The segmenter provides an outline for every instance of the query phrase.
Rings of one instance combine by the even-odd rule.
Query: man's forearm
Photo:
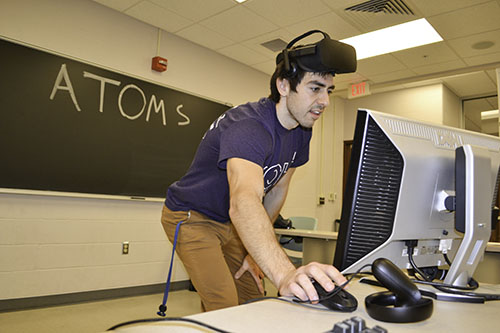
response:
[[[230,190],[230,206],[229,213],[231,221],[235,227],[245,247],[254,260],[275,286],[279,288],[286,276],[295,271],[295,268],[277,241],[270,218],[262,202],[264,194],[264,190],[262,180],[262,168],[258,165],[252,162],[245,160],[236,158],[228,159],[227,168],[228,181]],[[288,181],[287,174],[283,177]]]
[[[236,200],[232,201],[230,212],[231,220],[237,231],[246,249],[269,279],[279,288],[281,282],[285,276],[295,269],[295,268],[282,249],[276,239],[272,225],[269,220],[268,215],[261,202],[247,198],[239,198]]]

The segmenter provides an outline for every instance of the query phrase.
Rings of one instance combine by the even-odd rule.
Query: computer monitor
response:
[[[454,128],[411,120],[380,112],[359,109],[357,116],[354,137],[342,208],[342,212],[334,261],[334,265],[344,274],[354,273],[363,266],[383,257],[391,260],[400,268],[412,269],[408,255],[408,244],[415,245],[412,253],[414,264],[419,268],[445,266],[446,262],[443,254],[446,253],[452,262],[444,283],[456,286],[466,286],[483,255],[497,217],[491,215],[497,199],[500,161],[500,138]]]

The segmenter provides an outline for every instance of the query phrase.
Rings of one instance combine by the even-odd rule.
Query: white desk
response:
[[[486,249],[483,260],[478,265],[474,274],[475,279],[479,281],[494,284],[500,284],[500,243],[495,243],[489,242]]]
[[[276,235],[291,236],[298,236],[303,237],[303,257],[302,262],[304,265],[310,262],[314,261],[326,264],[332,264],[338,235],[338,232],[312,230],[294,229],[275,229]],[[480,262],[473,276],[479,281],[494,284],[500,284],[500,243],[489,242],[487,246],[483,261]]]
[[[348,290],[358,299],[358,309],[351,313],[343,313],[306,308],[298,305],[286,303],[276,300],[267,300],[211,312],[197,314],[188,317],[227,331],[240,333],[251,332],[268,333],[285,332],[289,333],[300,332],[326,332],[333,328],[334,324],[357,315],[364,319],[370,328],[376,325],[386,328],[390,333],[405,332],[498,332],[500,328],[500,321],[497,317],[500,313],[500,301],[490,302],[483,304],[472,304],[434,301],[434,311],[432,317],[426,321],[409,324],[396,324],[377,321],[368,316],[364,304],[364,298],[371,293],[383,290],[377,287],[354,282]],[[120,332],[139,332],[143,333],[170,332],[210,332],[210,331],[189,323],[177,322],[161,322],[154,324],[144,324],[137,326],[129,326],[116,330]]]
[[[314,261],[327,264],[332,264],[335,250],[337,237],[338,233],[330,231],[309,230],[299,229],[275,229],[275,233],[278,235],[289,236],[298,236],[303,237],[303,254],[302,261],[303,265],[307,264],[310,262]]]

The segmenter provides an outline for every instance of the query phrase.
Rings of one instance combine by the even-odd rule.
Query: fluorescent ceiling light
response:
[[[481,119],[484,120],[498,118],[499,114],[499,110],[492,110],[488,111],[482,111],[481,114]]]
[[[242,3],[248,0],[234,0],[238,3]]]
[[[340,41],[352,45],[356,50],[358,60],[397,51],[424,45],[444,40],[428,22],[423,18],[417,20],[408,22],[345,39]]]

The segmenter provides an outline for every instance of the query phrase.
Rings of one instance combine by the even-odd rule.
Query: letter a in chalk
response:
[[[57,90],[64,90],[69,91],[69,93],[77,111],[81,111],[81,110],[76,99],[76,98],[70,79],[66,68],[66,64],[62,64],[50,96],[50,100],[53,100]],[[66,85],[60,85],[63,80],[65,81]]]

